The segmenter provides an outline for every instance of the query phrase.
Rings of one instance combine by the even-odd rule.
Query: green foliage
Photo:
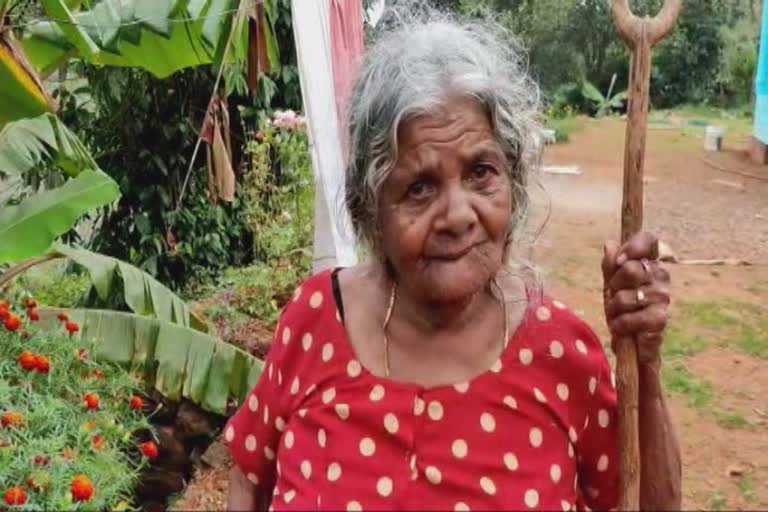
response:
[[[663,381],[666,389],[670,391],[681,393],[688,397],[689,405],[694,408],[700,410],[704,410],[711,406],[713,398],[713,393],[711,385],[698,379],[680,362],[673,362],[665,365],[663,372]]]
[[[751,425],[747,419],[740,414],[731,412],[729,413],[721,413],[716,415],[718,424],[727,429],[750,429]]]
[[[583,96],[593,104],[595,117],[601,117],[610,113],[611,111],[621,109],[627,98],[627,91],[622,91],[610,96],[611,92],[609,88],[609,96],[603,96],[594,85],[587,81],[583,81],[581,90]],[[611,88],[614,84],[615,80],[611,84]]]
[[[254,250],[256,258],[262,261],[282,263],[301,269],[308,268],[310,255],[306,249],[311,245],[313,200],[313,180],[306,133],[301,126],[294,128],[281,128],[272,121],[267,121],[265,128],[245,147],[250,160],[250,170],[244,175],[243,189],[245,200],[245,220],[254,237]]]
[[[23,119],[4,125],[0,131],[0,175],[20,175],[44,164],[51,163],[70,177],[74,177],[86,169],[96,169],[96,164],[89,152],[75,134],[70,131],[57,117],[51,114],[45,114],[38,117]]]
[[[191,2],[184,0],[154,0],[150,2],[134,0],[103,0],[95,4],[92,9],[73,13],[59,0],[41,0],[45,11],[54,21],[42,21],[27,27],[22,41],[26,52],[33,65],[46,74],[60,67],[62,63],[74,56],[96,64],[144,69],[162,78],[184,68],[212,63],[223,48],[222,40],[226,39],[233,18],[231,14],[239,5],[238,0],[206,0]],[[247,29],[243,25],[235,37],[241,39],[247,37]]]
[[[262,362],[237,348],[205,333],[164,321],[123,312],[90,310],[63,310],[81,326],[80,337],[85,340],[93,340],[93,357],[132,370],[146,384],[153,387],[169,400],[177,401],[183,397],[214,413],[225,414],[242,401],[247,393],[255,384],[263,366]],[[42,327],[57,329],[55,315],[61,310],[41,309]]]
[[[567,117],[548,118],[546,122],[546,127],[555,130],[555,136],[556,142],[561,143],[568,142],[572,134],[578,131],[582,128],[582,121],[578,118],[571,115]]]
[[[747,474],[747,475],[741,475],[737,481],[737,485],[742,494],[742,495],[747,502],[754,502],[756,499],[754,482],[751,476]]]
[[[757,49],[758,43],[757,38],[760,28],[756,20],[750,19],[741,19],[733,27],[725,26],[721,28],[721,39],[723,44],[721,61],[719,66],[718,79],[723,95],[732,97],[736,105],[748,103],[753,94],[753,86],[757,65]]]
[[[56,244],[54,251],[65,256],[84,268],[89,273],[94,290],[102,302],[119,295],[121,305],[123,304],[139,315],[150,316],[166,322],[170,322],[205,330],[203,322],[194,316],[181,298],[151,276],[137,268],[123,261],[79,248]]]
[[[280,312],[292,295],[295,289],[308,272],[309,268],[297,268],[293,266],[280,266],[275,263],[258,263],[249,267],[226,270],[221,278],[219,287],[227,290],[226,295],[229,299],[229,303],[237,311],[258,319],[270,328],[276,325]]]
[[[139,473],[147,463],[138,450],[138,442],[146,441],[150,426],[141,413],[130,409],[129,398],[138,391],[136,382],[126,371],[114,365],[90,359],[81,361],[76,357],[77,349],[87,347],[80,339],[66,335],[62,329],[55,332],[45,332],[32,325],[23,325],[30,335],[26,340],[18,333],[0,331],[0,413],[15,412],[22,414],[23,424],[18,428],[0,428],[0,491],[16,486],[24,488],[27,494],[27,508],[44,510],[101,510],[123,508],[131,504]],[[16,361],[24,349],[45,356],[50,360],[50,374],[24,370]],[[69,484],[77,474],[86,475],[94,485],[92,500],[78,504],[72,501]],[[88,393],[98,394],[99,410],[86,411],[82,399]],[[28,478],[42,488],[32,489],[27,486]],[[94,444],[94,436],[100,436],[103,447]],[[98,370],[104,378],[94,375]]]
[[[85,170],[58,189],[48,190],[26,198],[17,205],[4,207],[0,212],[0,239],[4,241],[0,247],[0,262],[16,262],[39,255],[49,247],[57,237],[69,231],[80,217],[96,208],[110,203],[119,197],[119,191],[115,182],[101,171]]]
[[[608,90],[614,72],[618,75],[617,90],[627,89],[628,53],[615,33],[611,20],[610,3],[605,0],[582,0],[575,2],[556,0],[445,0],[437,3],[469,16],[485,16],[490,14],[519,37],[524,47],[528,48],[531,72],[551,102],[561,84],[572,83],[580,84],[588,77],[599,91]],[[667,107],[680,104],[748,97],[751,86],[754,54],[759,26],[754,9],[756,4],[750,0],[686,0],[674,31],[654,49],[651,81],[652,106]],[[663,0],[632,0],[632,10],[639,16],[657,14]]]
[[[215,70],[204,67],[182,70],[161,81],[140,70],[103,67],[78,62],[70,66],[69,72],[86,80],[87,85],[63,83],[55,92],[62,105],[62,116],[94,151],[98,163],[119,183],[123,195],[115,208],[104,212],[103,222],[97,225],[92,249],[126,261],[148,272],[175,289],[183,287],[193,278],[204,281],[217,275],[223,268],[246,264],[253,259],[253,236],[245,226],[243,193],[239,183],[233,204],[210,204],[208,194],[204,146],[195,161],[185,194],[177,211],[182,186],[213,85]],[[242,149],[246,132],[275,108],[298,108],[301,104],[300,87],[295,59],[289,0],[272,0],[269,5],[278,47],[272,51],[282,59],[269,76],[262,76],[255,97],[243,97],[242,67],[234,63],[227,67],[225,91],[235,95],[229,97],[234,168],[238,175],[243,163]],[[87,104],[79,101],[75,96],[91,98]]]
[[[713,492],[708,502],[708,509],[715,511],[720,511],[726,509],[726,499],[722,491],[718,490]]]
[[[69,307],[80,302],[91,287],[90,277],[86,274],[73,272],[68,267],[67,263],[63,261],[52,261],[29,270],[17,278],[12,284],[7,293],[12,297],[22,298],[28,296],[34,296],[40,304],[54,307]]]

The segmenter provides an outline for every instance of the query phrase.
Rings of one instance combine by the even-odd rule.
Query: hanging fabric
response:
[[[248,18],[248,41],[247,64],[247,82],[250,93],[254,94],[257,89],[259,77],[262,73],[267,74],[270,72],[270,65],[267,52],[266,40],[264,27],[267,22],[265,8],[264,10],[263,0],[253,0],[248,3],[245,14]]]
[[[207,143],[206,150],[206,158],[207,162],[209,198],[212,204],[216,204],[219,199],[229,202],[234,201],[235,177],[231,162],[231,146],[229,134],[229,117],[226,102],[221,96],[215,95],[208,107],[201,132],[201,138]]]
[[[349,95],[355,73],[364,52],[364,41],[362,3],[360,0],[330,0],[330,19],[332,62],[337,113],[340,124],[342,141],[344,141],[344,123]]]
[[[332,9],[340,8],[341,17],[347,15],[346,1],[337,3],[333,0],[292,0],[292,13],[300,79],[315,179],[315,231],[313,253],[313,272],[337,266],[350,266],[356,264],[355,243],[350,222],[342,207],[344,194],[344,164],[336,82],[334,70],[343,68],[344,64],[334,66],[331,35]],[[353,24],[351,17],[349,22],[342,20],[341,25]],[[362,16],[359,23],[362,32]],[[351,71],[347,76],[347,80],[351,79]],[[339,85],[343,92],[344,85]]]

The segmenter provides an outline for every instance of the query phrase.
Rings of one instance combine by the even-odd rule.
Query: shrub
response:
[[[57,332],[44,331],[33,321],[35,308],[15,307],[0,303],[0,367],[0,413],[2,420],[0,431],[0,494],[18,506],[31,509],[54,510],[79,508],[89,510],[126,509],[132,505],[132,497],[141,469],[147,465],[151,451],[147,449],[151,430],[135,399],[137,384],[128,373],[118,367],[100,363],[89,358],[87,347],[67,333],[77,331],[77,324],[65,321]]]

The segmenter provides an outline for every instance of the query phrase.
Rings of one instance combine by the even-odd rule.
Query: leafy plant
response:
[[[40,21],[29,26],[25,32],[22,42],[31,62],[45,75],[58,68],[74,54],[80,58],[95,64],[143,69],[162,79],[181,69],[212,63],[223,55],[223,48],[234,19],[233,12],[240,7],[240,0],[206,0],[191,2],[180,0],[157,0],[150,2],[135,0],[104,0],[95,4],[89,11],[72,12],[62,0],[42,0],[42,6],[53,21]],[[247,23],[237,23],[234,39],[248,41]]]
[[[83,249],[56,243],[52,251],[44,258],[23,263],[10,269],[0,276],[0,286],[37,264],[56,258],[65,257],[87,270],[95,294],[100,300],[118,308],[126,306],[139,315],[150,316],[168,322],[177,323],[184,326],[192,326],[198,330],[207,331],[205,324],[191,312],[184,301],[165,286],[150,275],[123,261]]]
[[[620,91],[611,97],[612,90],[616,79],[616,75],[614,75],[606,96],[603,96],[595,86],[588,81],[584,81],[581,87],[581,91],[584,97],[590,101],[593,105],[595,117],[601,117],[609,113],[613,110],[617,110],[623,107],[623,105],[627,98],[627,91]]]
[[[0,412],[3,420],[0,429],[0,492],[17,489],[13,494],[25,509],[98,510],[128,508],[141,470],[151,462],[140,451],[140,442],[150,440],[151,427],[141,411],[131,407],[131,397],[139,392],[135,381],[124,369],[89,357],[85,340],[68,335],[61,324],[51,331],[41,330],[38,324],[27,321],[23,308],[4,309],[7,315],[25,318],[15,332],[0,326]],[[90,410],[86,403],[97,406]]]
[[[129,313],[101,310],[79,309],[53,309],[41,308],[41,329],[57,329],[57,316],[64,313],[81,327],[75,335],[84,340],[93,340],[92,352],[94,358],[116,364],[133,372],[146,384],[153,387],[168,399],[176,401],[183,397],[214,413],[225,414],[242,401],[248,391],[254,386],[263,367],[263,362],[238,349],[207,334],[180,325]]]
[[[4,240],[0,248],[0,262],[14,262],[38,255],[45,251],[57,237],[69,231],[80,217],[98,207],[111,202],[119,196],[119,192],[114,181],[100,171],[86,170],[57,189],[45,191],[27,198],[15,206],[8,206],[0,210],[0,239]]]
[[[310,246],[312,234],[313,180],[309,156],[307,136],[300,119],[290,112],[287,117],[294,121],[267,121],[263,129],[246,145],[246,152],[250,159],[250,168],[244,177],[243,186],[246,204],[245,213],[246,222],[254,236],[254,250],[256,258],[262,261],[290,263],[302,270],[309,265],[309,255],[306,248]]]
[[[33,296],[42,304],[52,307],[69,307],[80,302],[92,286],[89,274],[76,272],[68,268],[68,263],[60,259],[32,269],[17,278],[7,290],[7,296],[21,298],[29,296]]]

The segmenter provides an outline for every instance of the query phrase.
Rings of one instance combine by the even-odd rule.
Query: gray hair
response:
[[[377,212],[379,191],[397,161],[398,127],[408,119],[442,108],[449,97],[459,95],[475,99],[487,110],[496,139],[505,153],[508,163],[506,171],[511,182],[513,210],[510,217],[509,243],[513,241],[524,224],[530,204],[527,189],[529,174],[539,159],[538,128],[539,89],[529,78],[524,54],[507,31],[493,21],[471,22],[459,21],[450,15],[429,10],[407,19],[399,17],[397,27],[386,30],[368,51],[352,90],[346,120],[349,137],[349,151],[346,178],[346,204],[356,236],[376,254],[380,251]]]

